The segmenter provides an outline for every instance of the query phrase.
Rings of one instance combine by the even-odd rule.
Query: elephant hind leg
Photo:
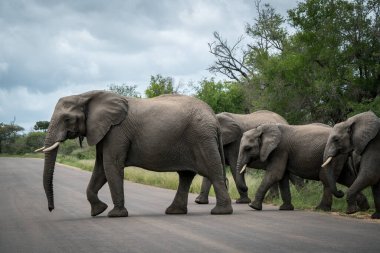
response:
[[[192,171],[178,171],[179,177],[179,183],[176,195],[172,203],[166,210],[166,214],[186,214],[187,212],[188,195],[190,187],[194,177],[195,177],[196,173]]]
[[[289,183],[289,173],[287,172],[285,172],[284,176],[279,182],[280,189],[281,195],[282,201],[283,199],[283,203],[280,207],[279,210],[294,210],[294,207],[291,202],[291,195]]]
[[[213,179],[212,182],[215,191],[216,197],[216,206],[211,210],[211,214],[217,214],[215,215],[224,214],[232,214],[233,210],[231,204],[231,200],[228,194],[226,185],[224,179]]]
[[[211,182],[205,177],[203,177],[201,187],[200,194],[196,197],[195,202],[199,204],[208,204],[209,202],[208,197],[211,186]]]
[[[230,214],[233,212],[230,197],[227,190],[225,173],[222,162],[222,158],[217,146],[216,143],[209,142],[206,146],[205,143],[199,144],[195,150],[196,163],[195,166],[198,170],[200,175],[205,176],[209,179],[213,186],[215,191],[216,199],[216,206],[212,209],[211,214]]]

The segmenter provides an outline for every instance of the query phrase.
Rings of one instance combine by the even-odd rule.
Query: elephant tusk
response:
[[[323,163],[321,167],[325,167],[326,166],[331,162],[332,158],[331,156],[329,157],[328,158],[324,163]]]
[[[247,164],[245,164],[241,170],[240,173],[241,174],[246,170]]]
[[[34,152],[39,152],[45,149],[45,146],[42,147],[38,149],[34,150]]]
[[[44,149],[43,152],[47,152],[53,150],[59,146],[60,144],[60,142],[57,142],[55,143],[51,146],[47,148]]]

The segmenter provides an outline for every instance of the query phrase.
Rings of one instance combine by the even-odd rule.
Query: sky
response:
[[[77,0],[0,0],[0,122],[8,124],[15,119],[15,124],[22,126],[26,132],[31,131],[36,121],[49,120],[59,97],[82,93],[91,90],[107,90],[110,84],[137,85],[139,91],[142,95],[149,84],[150,76],[160,74],[165,77],[173,77],[175,84],[195,82],[212,77],[223,80],[224,76],[215,76],[206,69],[213,64],[215,59],[209,52],[208,43],[213,41],[213,34],[216,30],[232,45],[244,32],[245,25],[253,22],[256,14],[253,0]],[[291,0],[263,0],[262,3],[269,3],[281,14],[286,15],[286,10],[295,7],[298,2]]]

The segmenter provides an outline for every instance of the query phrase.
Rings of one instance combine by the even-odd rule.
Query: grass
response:
[[[124,173],[124,178],[133,182],[175,190],[178,186],[178,175],[174,172],[158,172],[150,171],[135,167],[126,167]],[[301,191],[297,191],[293,185],[291,185],[292,202],[296,209],[313,210],[320,202],[322,194],[322,186],[321,182],[313,181],[309,181]],[[58,154],[57,162],[89,171],[93,171],[94,159],[81,159],[74,155],[68,155]],[[246,180],[249,190],[248,194],[250,198],[254,197],[256,191],[260,184],[264,172],[257,170],[249,170],[246,176]],[[370,214],[374,212],[374,207],[372,194],[370,188],[368,188],[363,191],[367,198],[371,207],[369,211],[365,212],[360,212],[354,215],[353,217],[368,218]],[[346,203],[345,198],[338,199],[334,197],[333,202],[332,211],[337,213],[343,216],[346,209]],[[229,193],[232,199],[237,199],[239,195],[230,171],[227,169],[227,177],[229,181]],[[194,179],[190,189],[190,193],[199,193],[200,191],[202,181],[202,177],[197,175]],[[277,205],[281,205],[282,203],[281,199],[269,199],[271,200],[266,199],[265,203]],[[26,154],[21,157],[30,157],[43,158],[43,154]],[[210,196],[216,196],[212,188],[211,187]],[[341,190],[346,191],[346,187],[338,185]]]

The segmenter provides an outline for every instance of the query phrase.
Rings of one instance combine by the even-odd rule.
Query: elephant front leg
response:
[[[255,210],[262,210],[262,203],[264,199],[265,195],[270,187],[275,183],[282,179],[286,170],[287,158],[288,158],[287,153],[283,152],[279,152],[272,156],[270,162],[267,167],[265,172],[264,177],[255,195],[255,199],[248,205]]]
[[[331,211],[332,201],[332,194],[329,186],[328,185],[324,185],[323,191],[323,195],[321,200],[319,204],[315,209],[325,211]]]
[[[172,203],[166,210],[166,214],[187,214],[188,193],[193,179],[195,175],[195,173],[191,171],[180,171],[178,172],[179,176],[179,184],[176,195]]]
[[[322,169],[319,173],[319,178],[321,181],[323,185],[323,193],[322,198],[320,202],[316,208],[318,210],[327,211],[331,211],[332,201],[332,192],[330,187],[329,186],[328,177],[327,179],[326,171]]]
[[[104,169],[107,181],[109,186],[114,207],[108,214],[108,217],[128,217],[128,212],[125,207],[124,198],[124,163],[126,159],[126,153],[127,148],[121,148],[122,151],[116,150],[113,148],[119,146],[114,144],[111,146],[106,144],[103,150],[104,156],[103,155],[104,165]]]
[[[211,186],[211,182],[205,177],[203,177],[202,181],[200,194],[196,197],[195,202],[199,204],[208,204],[209,202],[208,197]]]
[[[94,170],[93,170],[91,179],[87,188],[87,198],[91,205],[91,214],[92,216],[96,216],[106,210],[108,206],[98,198],[98,192],[105,183],[107,182],[103,166],[103,163],[102,154],[98,152],[97,157],[95,163]]]
[[[273,172],[269,172],[267,171],[255,195],[255,199],[249,204],[250,207],[256,210],[262,210],[262,204],[264,200],[265,195],[270,187],[276,182],[280,180],[280,178],[276,176]]]
[[[115,166],[112,164],[108,164],[105,168],[106,176],[109,186],[114,207],[108,214],[108,217],[126,217],[128,216],[128,212],[124,204],[124,197],[123,176],[124,172],[122,168]]]

